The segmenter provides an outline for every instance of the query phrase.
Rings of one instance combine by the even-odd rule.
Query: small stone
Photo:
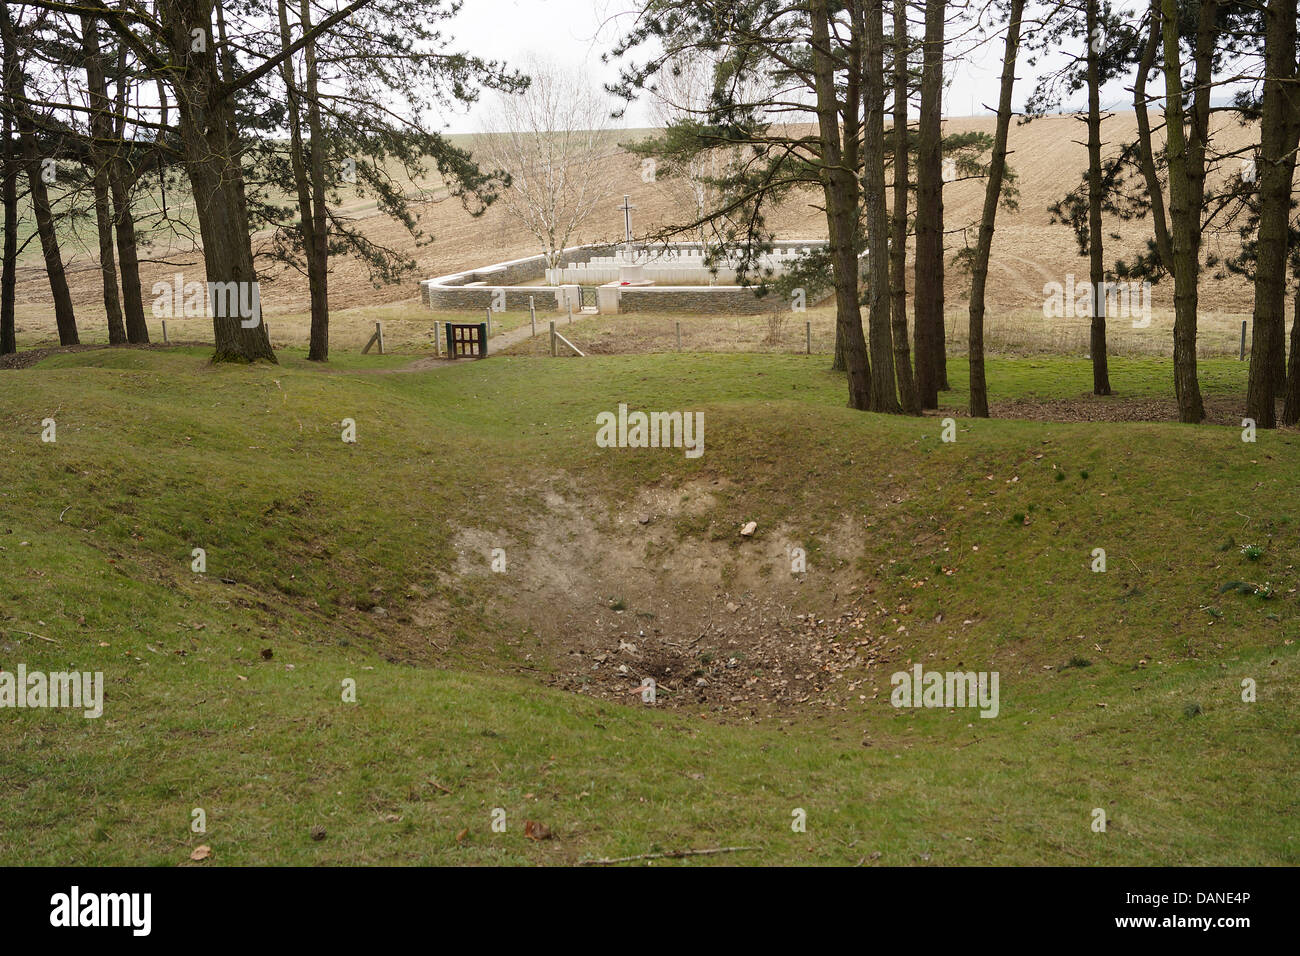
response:
[[[750,537],[755,533],[758,524],[754,521],[751,521],[744,525],[740,532],[741,536]]]

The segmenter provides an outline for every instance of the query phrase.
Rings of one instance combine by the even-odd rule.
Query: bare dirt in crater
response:
[[[759,529],[751,538],[740,535],[741,525],[682,534],[679,523],[703,518],[714,510],[717,481],[708,480],[671,489],[643,488],[635,499],[604,509],[570,489],[548,491],[544,509],[514,535],[466,527],[457,535],[456,579],[492,575],[499,595],[492,609],[535,635],[542,660],[530,672],[563,689],[640,707],[648,678],[655,682],[655,706],[756,717],[800,707],[841,708],[850,700],[886,692],[893,662],[907,657],[898,637],[907,630],[908,607],[883,605],[869,580],[851,573],[819,573],[817,587],[791,568],[795,541],[780,529]],[[853,519],[846,517],[829,536],[817,561],[842,568],[855,557]],[[495,547],[505,550],[508,571],[494,575],[489,564]]]

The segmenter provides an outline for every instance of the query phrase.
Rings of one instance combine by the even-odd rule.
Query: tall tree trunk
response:
[[[110,206],[108,177],[109,143],[112,138],[112,127],[98,35],[98,20],[84,14],[80,17],[82,47],[91,114],[90,119],[91,142],[89,151],[93,168],[93,189],[103,293],[109,344],[124,344],[127,340],[122,308],[119,295],[113,236],[113,218]]]
[[[892,336],[888,219],[884,165],[886,153],[884,123],[885,93],[883,12],[883,0],[865,0],[865,60],[863,74],[864,136],[863,164],[863,189],[869,257],[869,321],[872,373],[872,407],[874,411],[898,414],[901,409],[896,393],[894,341]]]
[[[98,234],[99,254],[103,294],[107,323],[108,340],[110,344],[126,344],[127,338],[118,286],[118,281],[114,249],[113,222],[106,172],[102,168],[96,171],[93,185],[96,222]]]
[[[309,272],[309,286],[312,296],[312,316],[314,341],[316,288],[314,283],[315,227],[310,181],[307,172],[301,128],[302,104],[292,59],[287,54],[280,68],[286,86],[290,139],[290,161],[299,211],[302,245]],[[278,14],[282,50],[288,50],[292,42],[286,0],[278,0]]]
[[[30,185],[29,191],[51,291],[60,343],[65,346],[79,344],[74,312],[45,183],[43,161],[36,138],[36,126],[25,100],[23,71],[18,59],[17,38],[7,3],[0,7],[0,39],[3,45],[3,62],[5,89],[18,129],[22,157]]]
[[[160,8],[176,73],[177,108],[186,169],[195,198],[208,288],[224,286],[234,289],[248,301],[258,294],[239,145],[232,133],[232,106],[221,89],[221,77],[211,30],[213,6],[211,0],[176,0]],[[254,325],[250,315],[212,315],[215,344],[214,362],[276,361],[260,313]],[[195,45],[192,41],[193,30],[201,30],[207,42]]]
[[[1285,307],[1282,311],[1283,320],[1273,324],[1268,346],[1270,357],[1269,366],[1271,370],[1274,382],[1274,395],[1279,395],[1285,390],[1286,376],[1286,359],[1287,355],[1286,340]],[[1291,149],[1293,154],[1296,147],[1292,145]]]
[[[1108,373],[1106,330],[1106,298],[1105,291],[1106,273],[1103,256],[1100,85],[1100,41],[1098,18],[1098,0],[1087,0],[1086,21],[1087,40],[1088,140],[1089,169],[1088,174],[1090,281],[1093,299],[1091,313],[1090,347],[1093,369],[1093,390],[1095,395],[1111,395]]]
[[[1147,190],[1158,257],[1164,269],[1172,275],[1173,269],[1172,245],[1162,186],[1156,168],[1146,91],[1149,77],[1156,63],[1161,44],[1162,15],[1159,0],[1152,0],[1148,14],[1150,28],[1135,77],[1133,98],[1137,127],[1138,161]]]
[[[1269,0],[1265,13],[1265,72],[1260,133],[1259,217],[1254,298],[1252,346],[1246,407],[1246,413],[1260,428],[1275,428],[1275,400],[1277,392],[1286,389],[1285,351],[1284,342],[1290,203],[1296,160],[1297,137],[1300,133],[1300,95],[1294,88],[1296,74],[1297,0]],[[1282,373],[1282,389],[1277,386],[1279,369]]]
[[[327,285],[328,251],[324,172],[324,138],[317,95],[317,75],[314,43],[308,43],[304,48],[306,67],[305,91],[298,90],[291,57],[286,56],[282,66],[282,74],[288,91],[291,164],[298,201],[304,254],[307,264],[311,305],[311,324],[309,360],[326,361],[328,357],[328,294]],[[302,108],[303,92],[307,100],[308,122],[311,128],[310,175],[302,137]],[[292,43],[285,0],[278,1],[282,49],[287,50]],[[300,12],[302,30],[307,33],[311,28],[309,4],[303,1]]]
[[[29,189],[46,271],[51,290],[60,345],[66,346],[80,344],[74,311],[45,182],[43,178],[42,158],[36,141],[34,126],[23,119],[25,110],[19,110],[20,135],[29,185]]]
[[[938,408],[938,390],[946,386],[946,362],[944,338],[943,177],[941,110],[942,101],[946,0],[926,0],[919,122],[917,142],[917,184],[914,316],[913,320],[915,383],[920,407],[930,409]]]
[[[893,0],[893,174],[894,178],[893,191],[894,204],[891,235],[889,276],[892,289],[892,304],[891,313],[895,371],[897,376],[900,406],[904,413],[914,415],[921,413],[912,371],[907,320],[906,268],[909,170],[908,153],[908,104],[909,86],[907,16],[907,0]]]
[[[121,282],[123,308],[127,341],[134,344],[144,344],[150,341],[145,318],[139,268],[137,239],[131,205],[131,195],[127,180],[129,175],[124,162],[115,156],[108,167],[108,178],[113,207],[113,215]]]
[[[1012,111],[1011,107],[1023,11],[1026,0],[1012,0],[1006,36],[994,146],[990,164],[978,239],[973,263],[969,315],[970,411],[971,417],[989,417],[989,412],[984,359],[983,332],[985,290],[997,210],[1005,173],[1008,135]]]
[[[6,108],[3,118],[3,160],[2,183],[0,187],[4,216],[3,239],[3,251],[0,255],[2,270],[0,274],[0,355],[16,352],[15,319],[17,246],[18,242],[18,211],[17,188],[18,169],[17,152],[13,142],[13,131],[10,112]]]
[[[309,360],[324,361],[328,360],[329,326],[328,285],[328,226],[324,164],[326,134],[323,126],[318,91],[318,74],[314,39],[304,47],[308,109],[308,121],[311,133],[310,165],[312,213],[314,217],[311,246],[308,253],[309,284],[311,297],[311,316]],[[312,31],[310,0],[301,0],[301,20],[304,33]]]
[[[1289,427],[1300,424],[1300,284],[1297,284],[1294,298],[1292,324],[1290,339],[1290,361],[1286,386],[1283,416],[1283,424]]]
[[[1174,358],[1175,386],[1180,422],[1199,423],[1205,418],[1198,380],[1196,347],[1199,265],[1199,242],[1201,202],[1198,197],[1197,178],[1197,157],[1185,131],[1177,0],[1161,0],[1166,96],[1166,132],[1175,291]],[[1200,17],[1216,5],[1213,0],[1203,0]],[[1203,189],[1203,169],[1199,179]]]
[[[841,141],[840,119],[835,81],[836,66],[830,45],[828,0],[809,0],[817,116],[822,149],[822,181],[825,198],[829,240],[836,300],[837,330],[841,338],[848,381],[850,407],[862,410],[869,409],[871,397],[871,378],[858,294],[858,194],[856,172],[845,165]]]
[[[107,170],[110,193],[112,200],[122,298],[127,341],[133,344],[147,344],[150,339],[145,318],[140,276],[137,242],[131,195],[136,176],[123,156],[126,146],[126,126],[131,81],[127,73],[128,60],[126,47],[119,41],[116,100],[114,110],[114,148]],[[167,123],[167,103],[165,91],[159,83],[159,95],[161,124]]]

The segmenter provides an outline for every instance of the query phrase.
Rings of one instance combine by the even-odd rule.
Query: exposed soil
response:
[[[1178,407],[1175,399],[1127,399],[1113,396],[1105,397],[1086,394],[1074,399],[1041,400],[1021,399],[989,403],[992,417],[1052,422],[1178,422]],[[1202,396],[1207,424],[1241,427],[1245,395],[1236,397]],[[1281,421],[1282,401],[1277,401],[1277,419]],[[965,414],[965,410],[953,409],[954,413]]]
[[[457,538],[456,580],[491,575],[489,556],[494,548],[505,549],[508,571],[495,577],[493,610],[536,637],[543,659],[527,670],[564,689],[640,707],[649,678],[655,685],[655,707],[692,708],[743,717],[761,716],[794,706],[839,707],[855,696],[875,697],[906,653],[899,641],[908,607],[887,607],[857,574],[836,574],[856,556],[857,533],[846,516],[818,558],[817,586],[792,569],[793,541],[778,529],[761,529],[752,538],[740,535],[741,525],[682,535],[677,523],[713,513],[721,479],[687,484],[677,489],[645,488],[635,500],[607,508],[570,489],[548,491],[544,512],[510,535],[465,527]],[[436,604],[414,616],[434,620],[440,612]]]

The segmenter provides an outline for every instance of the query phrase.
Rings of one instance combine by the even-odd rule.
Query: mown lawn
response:
[[[385,374],[410,358],[339,356],[327,372],[286,351],[279,367],[209,368],[204,350],[108,351],[58,355],[29,370],[0,373],[0,669],[102,670],[108,685],[104,717],[91,721],[66,711],[0,710],[0,863],[178,864],[208,844],[212,863],[544,863],[722,845],[755,849],[693,862],[933,864],[957,863],[1296,864],[1297,483],[1300,435],[1283,430],[1244,444],[1239,428],[959,420],[956,443],[940,442],[940,421],[863,415],[844,409],[843,385],[818,356],[661,355],[559,360],[510,356],[423,373]],[[453,539],[458,527],[517,527],[559,476],[582,488],[597,514],[645,486],[721,477],[716,506],[680,532],[720,539],[735,534],[735,515],[797,530],[817,549],[845,513],[870,527],[851,573],[909,609],[909,639],[928,669],[999,669],[1002,714],[984,721],[971,712],[893,710],[885,693],[847,709],[742,722],[689,711],[612,705],[551,690],[516,667],[483,667],[505,622],[491,604],[491,578],[456,578]],[[705,412],[705,455],[597,448],[594,416],[623,402],[634,408]],[[1089,387],[1088,363],[1034,359],[991,363],[992,396],[1074,397]],[[1158,360],[1112,361],[1112,382],[1129,394],[1166,395],[1169,370]],[[435,651],[413,647],[408,609],[434,595],[454,610]],[[1206,394],[1242,392],[1245,366],[1203,361]],[[551,827],[553,840],[526,840],[525,820]],[[190,571],[194,547],[206,549],[207,573]],[[1106,574],[1090,571],[1094,548],[1107,550]],[[190,832],[193,809],[206,811],[207,833]],[[1258,701],[1241,701],[1242,679],[1257,681]],[[45,418],[57,421],[57,442],[40,441]],[[356,422],[357,443],[340,441],[344,418]],[[807,811],[807,833],[791,831],[794,809]],[[1094,808],[1107,811],[1107,832],[1091,831]],[[494,808],[505,810],[506,832],[491,831]]]

